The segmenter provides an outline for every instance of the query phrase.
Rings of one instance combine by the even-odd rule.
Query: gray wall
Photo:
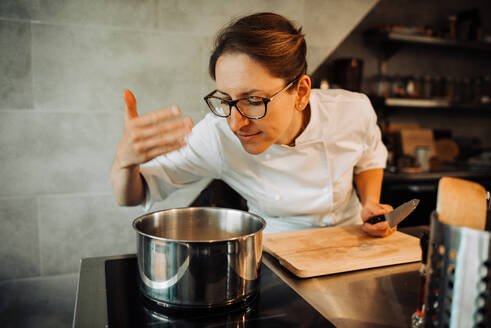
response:
[[[78,272],[80,258],[135,252],[135,237],[130,224],[133,218],[142,214],[142,208],[118,208],[113,200],[109,180],[109,171],[121,131],[123,114],[122,89],[132,89],[137,97],[140,113],[176,103],[196,122],[207,112],[201,97],[215,85],[207,75],[207,64],[212,38],[216,30],[232,17],[255,11],[273,11],[286,15],[302,25],[307,36],[310,68],[314,68],[343,40],[378,0],[248,0],[213,1],[197,0],[162,1],[108,0],[104,1],[56,0],[0,0],[0,280]],[[203,185],[177,194],[157,208],[186,206]]]
[[[338,58],[347,57],[355,57],[362,58],[364,62],[362,91],[368,93],[370,89],[370,79],[377,73],[379,52],[377,48],[365,42],[363,37],[364,31],[381,24],[429,25],[441,28],[445,26],[448,15],[459,11],[477,8],[481,9],[483,33],[491,36],[491,1],[485,0],[431,0],[381,0],[340,45],[325,61],[327,64]],[[407,46],[402,47],[392,56],[387,61],[387,74],[404,76],[413,75],[422,75],[464,77],[491,75],[491,53],[422,46]],[[490,111],[440,110],[422,110],[389,111],[387,118],[392,122],[412,122],[417,123],[426,128],[451,130],[454,138],[465,138],[474,137],[480,139],[483,147],[491,148],[491,115]]]

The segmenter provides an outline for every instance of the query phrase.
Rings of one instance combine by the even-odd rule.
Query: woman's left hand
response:
[[[397,230],[397,226],[390,228],[389,224],[385,221],[380,222],[372,224],[364,222],[372,217],[382,215],[389,212],[393,210],[392,206],[387,204],[373,203],[368,203],[363,206],[361,215],[363,221],[362,230],[369,234],[373,236],[382,237],[388,236]]]

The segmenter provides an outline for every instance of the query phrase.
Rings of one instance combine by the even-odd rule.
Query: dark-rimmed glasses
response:
[[[266,115],[268,103],[274,100],[274,98],[292,86],[299,78],[296,78],[270,97],[250,96],[245,97],[234,100],[229,100],[218,97],[214,94],[218,92],[216,89],[204,97],[204,99],[211,111],[217,116],[225,118],[231,116],[232,107],[236,108],[240,114],[249,119],[258,119],[262,118]]]

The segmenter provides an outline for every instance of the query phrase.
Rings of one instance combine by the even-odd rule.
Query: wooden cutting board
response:
[[[388,237],[383,238],[371,237],[361,230],[361,225],[344,227],[332,227],[267,234],[263,234],[263,247],[266,252],[277,258],[282,265],[298,277],[304,278],[397,264],[421,261],[421,251],[418,238],[397,231]]]

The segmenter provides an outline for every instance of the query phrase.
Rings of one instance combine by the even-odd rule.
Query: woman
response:
[[[387,152],[381,141],[380,131],[376,124],[376,116],[366,95],[340,90],[311,90],[311,80],[307,74],[306,45],[303,34],[287,18],[271,13],[260,13],[241,18],[231,23],[218,34],[209,64],[210,75],[216,82],[216,89],[204,98],[212,112],[193,128],[190,118],[181,116],[178,106],[163,109],[138,117],[134,96],[125,90],[126,111],[123,135],[119,143],[111,172],[111,179],[116,199],[120,205],[133,205],[144,204],[148,210],[153,202],[163,199],[175,189],[193,183],[205,176],[222,179],[245,198],[250,211],[264,217],[268,223],[267,232],[291,230],[333,225],[359,224],[373,216],[383,214],[391,210],[392,206],[379,203],[381,187]],[[386,236],[393,232],[385,221],[375,224],[364,223],[362,228],[371,235]],[[353,187],[353,175],[359,197]]]

